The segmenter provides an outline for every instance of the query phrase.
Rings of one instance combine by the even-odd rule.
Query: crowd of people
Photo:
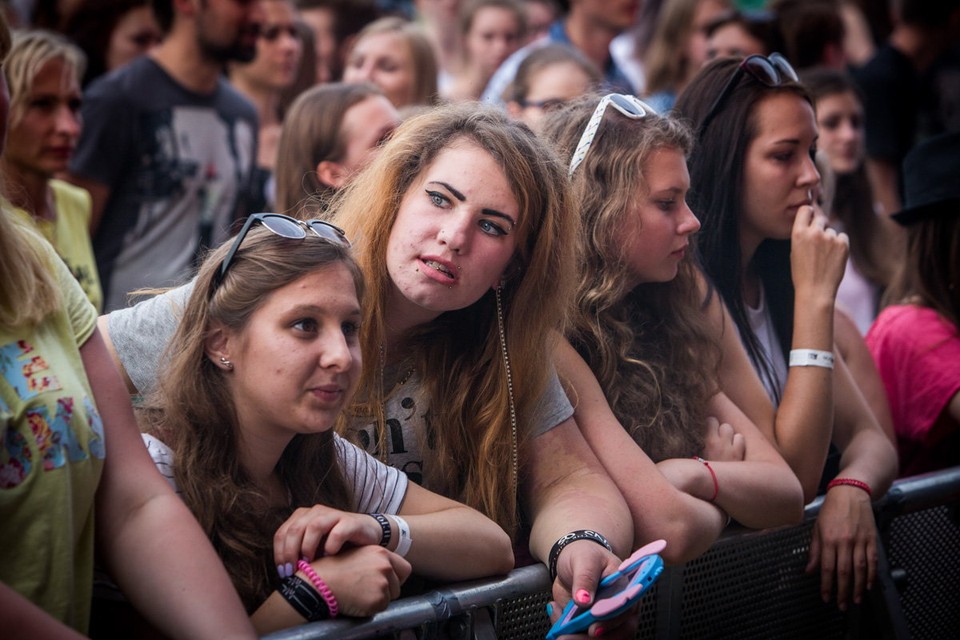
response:
[[[855,0],[150,0],[4,2],[0,23],[0,516],[0,623],[11,637],[105,637],[248,638],[311,621],[375,614],[397,598],[443,583],[504,574],[516,566],[543,562],[552,582],[551,619],[571,600],[585,607],[630,552],[659,539],[667,564],[686,563],[709,549],[731,521],[754,530],[797,524],[809,502],[822,495],[805,570],[819,574],[821,598],[844,611],[863,602],[879,571],[874,504],[898,477],[960,465],[960,34],[960,1],[891,0],[889,13]],[[630,611],[590,625],[590,637],[631,637]]]

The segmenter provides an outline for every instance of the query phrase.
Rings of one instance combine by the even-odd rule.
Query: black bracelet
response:
[[[555,580],[557,576],[557,565],[560,553],[565,547],[572,542],[580,540],[590,540],[605,547],[609,551],[613,551],[612,547],[603,535],[593,530],[578,530],[569,533],[558,539],[551,549],[549,556],[549,561],[548,566],[551,582]]]
[[[312,586],[298,576],[294,575],[283,580],[277,590],[286,601],[305,619],[310,622],[329,619],[330,614],[328,605]]]
[[[382,531],[382,535],[378,546],[387,547],[392,537],[392,531],[391,526],[388,520],[384,515],[377,513],[370,513],[369,515],[375,519],[380,524]]]

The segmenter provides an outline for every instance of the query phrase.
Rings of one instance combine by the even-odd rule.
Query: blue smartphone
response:
[[[659,577],[663,569],[663,560],[659,554],[666,547],[665,540],[657,540],[637,550],[619,566],[618,570],[602,579],[592,604],[585,608],[579,606],[571,598],[560,617],[546,634],[546,640],[556,640],[557,636],[585,632],[593,622],[612,618],[618,616],[636,603],[643,594]]]

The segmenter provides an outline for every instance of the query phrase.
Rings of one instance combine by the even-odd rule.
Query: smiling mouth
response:
[[[452,279],[456,276],[444,265],[438,262],[431,260],[423,260],[424,264],[442,273]]]

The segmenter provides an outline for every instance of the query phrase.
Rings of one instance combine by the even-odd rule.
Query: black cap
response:
[[[903,180],[905,195],[904,208],[891,217],[901,225],[910,225],[931,218],[943,215],[955,215],[960,212],[960,132],[937,135],[916,145],[906,156],[903,163]]]

